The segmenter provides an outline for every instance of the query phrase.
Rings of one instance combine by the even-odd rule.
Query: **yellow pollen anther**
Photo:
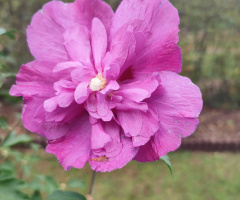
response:
[[[106,80],[107,79],[103,78],[102,74],[99,73],[96,77],[91,80],[90,85],[90,89],[93,91],[99,91],[105,88],[107,84]]]

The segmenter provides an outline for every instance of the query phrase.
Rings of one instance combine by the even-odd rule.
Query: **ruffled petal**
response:
[[[64,6],[64,3],[58,1],[54,1],[45,5],[42,10],[37,12],[32,19],[31,25],[27,28],[27,39],[30,50],[35,59],[41,61],[63,62],[69,60],[69,57],[64,46],[64,39],[63,34],[65,30],[64,27],[57,23],[56,19],[53,14],[56,13],[58,9]],[[65,13],[69,13],[69,10],[66,9]],[[69,23],[73,23],[70,20]],[[71,8],[68,9],[72,10]]]
[[[142,113],[142,117],[143,121],[140,133],[139,134],[139,135],[133,137],[133,146],[136,147],[142,146],[146,144],[150,139],[159,129],[159,121],[152,116],[151,112],[145,112],[147,113]]]
[[[36,119],[35,118],[36,112],[41,106],[44,112],[43,104],[45,99],[33,97],[29,98],[24,101],[24,105],[22,113],[22,119],[24,126],[25,127],[32,132],[33,132],[37,133],[45,137],[50,140],[57,139],[65,135],[71,128],[68,123],[58,123],[51,121],[45,121],[45,114],[44,114],[40,116],[42,120],[40,121]]]
[[[144,147],[141,147],[139,153],[142,155],[137,155],[135,159],[142,162],[153,161],[152,158],[159,159],[159,157],[166,155],[169,151],[173,151],[177,149],[181,144],[182,138],[187,137],[192,134],[195,130],[199,122],[197,118],[202,110],[202,96],[200,91],[198,87],[191,82],[188,78],[184,77],[172,72],[160,72],[161,80],[161,87],[151,97],[148,102],[158,115],[159,123],[159,129],[154,135],[151,141],[148,145],[149,146],[149,151],[148,153],[144,153],[148,148]],[[159,156],[156,158],[156,153]]]
[[[24,98],[28,98],[33,96],[40,97],[46,97],[48,98],[54,96],[54,91],[53,86],[52,88],[53,82],[58,78],[52,73],[51,69],[56,65],[54,63],[48,62],[40,62],[34,61],[22,66],[16,78],[16,83],[17,85],[12,86],[11,90],[10,91],[10,95],[15,96],[23,96]]]
[[[57,101],[59,106],[63,108],[66,108],[67,107],[73,102],[74,98],[74,93],[72,92],[65,92],[57,96]]]
[[[69,170],[73,167],[77,168],[81,168],[85,165],[89,158],[91,150],[91,127],[88,119],[88,115],[86,114],[79,119],[77,125],[74,125],[69,133],[62,138],[58,140],[54,141],[49,141],[49,143],[46,149],[47,152],[55,155],[65,170]]]
[[[74,98],[74,91],[76,87],[76,86],[73,82],[65,80],[61,80],[59,81],[54,83],[54,88],[56,92],[55,94],[57,95],[56,99],[59,106],[63,108],[67,107],[73,102]],[[44,108],[46,105],[47,101],[44,102]],[[50,103],[53,103],[51,100]]]
[[[115,109],[123,111],[136,110],[142,111],[144,112],[148,111],[148,104],[146,102],[142,102],[138,103],[130,100],[124,99],[120,96],[118,96],[122,98],[123,99],[119,102],[117,104],[115,107]]]
[[[74,96],[75,101],[79,104],[81,104],[85,101],[86,101],[88,97],[90,92],[88,87],[89,83],[87,82],[83,82],[81,83],[77,86],[77,87],[75,91]]]
[[[111,80],[103,90],[99,91],[101,94],[108,94],[112,92],[113,91],[115,91],[119,89],[120,87],[118,83],[116,82],[118,81],[115,81]]]
[[[113,20],[113,25],[111,31],[111,36],[114,37],[124,25],[135,22],[133,20],[142,20],[146,23],[142,23],[139,25],[143,27],[147,24],[151,32],[151,43],[140,52],[138,54],[136,61],[133,66],[134,72],[139,73],[137,74],[143,73],[142,74],[151,72],[167,70],[175,72],[181,72],[182,61],[180,48],[177,46],[179,27],[178,29],[179,21],[179,17],[177,11],[168,0],[142,0],[144,1],[132,0],[133,1],[124,0],[120,5],[117,10]],[[136,39],[146,37],[141,30],[141,34],[136,34]],[[145,43],[139,43],[138,46],[142,44]]]
[[[159,156],[153,148],[152,145],[152,140],[151,140],[143,146],[140,147],[138,152],[136,156],[135,155],[134,160],[138,161],[139,162],[152,162],[158,160],[159,160],[160,157]]]
[[[113,63],[109,65],[104,68],[104,70],[105,76],[107,80],[115,80],[117,79],[120,72],[120,68],[118,64],[114,63]]]
[[[120,128],[116,123],[112,121],[104,124],[104,129],[112,138],[112,142],[110,142],[105,146],[105,150],[102,151],[98,154],[92,154],[89,162],[93,170],[103,172],[110,171],[121,168],[131,161],[133,157],[137,154],[138,150],[139,149],[133,147],[131,139],[127,138],[124,137],[120,138]]]
[[[123,99],[128,99],[136,102],[140,102],[147,98],[149,98],[154,91],[156,90],[159,85],[158,81],[153,77],[147,77],[139,80],[133,79],[133,80],[122,83],[120,88],[117,94],[123,97]]]
[[[105,97],[106,96],[98,92],[97,95],[97,111],[100,116],[106,116],[108,114],[109,110],[109,106],[107,101]]]
[[[91,93],[85,104],[85,109],[89,112],[93,112],[93,113],[97,112],[97,104],[96,93]]]
[[[140,132],[142,127],[143,121],[143,119],[141,111],[136,110],[128,111],[120,111],[120,110],[115,113],[117,113],[117,117],[125,133],[126,134],[131,136],[135,136],[139,135]]]
[[[58,107],[57,96],[50,98],[44,101],[44,109],[48,112],[52,112],[53,111]]]
[[[53,72],[59,72],[64,71],[66,70],[71,72],[72,70],[76,68],[80,68],[82,67],[82,63],[78,62],[69,61],[67,62],[63,62],[59,63],[54,67]]]
[[[91,30],[92,22],[93,18],[98,18],[102,23],[106,29],[107,33],[107,35],[109,35],[111,24],[112,26],[112,19],[114,15],[112,8],[107,4],[101,0],[90,0],[92,1],[86,0],[76,0],[74,3],[77,9],[78,16],[79,18],[79,22],[77,23],[80,23],[87,27],[88,27],[89,30]]]
[[[96,76],[92,70],[86,67],[81,67],[83,68],[76,69],[72,71],[71,76],[73,82],[77,84],[79,84],[81,82],[89,82],[90,84],[91,79],[95,77]]]
[[[73,61],[78,61],[83,63],[86,65],[92,65],[91,55],[92,57],[91,51],[91,47],[90,36],[86,27],[82,26],[76,24],[72,27],[66,30],[63,35],[65,41],[64,45],[66,48],[68,54]]]
[[[107,49],[107,45],[108,41],[107,37],[107,33],[105,28],[101,21],[97,18],[94,18],[92,22],[91,36],[92,38],[92,50],[95,63],[95,67],[96,69],[99,73],[103,71],[102,68],[101,62],[106,53]]]
[[[136,54],[135,55],[136,41],[134,35],[131,29],[129,31],[128,29],[123,33],[122,37],[118,38],[117,40],[113,40],[111,46],[110,51],[111,57],[111,61],[107,61],[111,64],[116,63],[120,68],[120,75],[132,64],[135,58]]]
[[[107,143],[111,141],[111,137],[103,130],[102,125],[100,121],[98,121],[98,122],[92,125],[91,138],[91,145],[92,149],[100,149],[104,147]]]

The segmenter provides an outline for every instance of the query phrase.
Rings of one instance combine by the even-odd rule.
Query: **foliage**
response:
[[[1,146],[2,147],[9,147],[19,144],[24,143],[28,143],[32,141],[32,138],[30,136],[23,134],[18,135],[13,131],[11,131],[2,143]]]
[[[30,200],[30,199],[27,195],[20,191],[22,190],[22,189],[26,187],[26,186],[25,182],[20,180],[15,177],[14,173],[14,168],[11,163],[6,163],[0,166],[0,199],[11,200]]]
[[[56,191],[48,197],[47,200],[85,200],[86,198],[80,194],[75,192],[71,192],[65,191],[67,192],[61,191]]]
[[[172,163],[171,165],[170,159],[168,155],[164,155],[166,156],[163,156],[160,158],[168,167],[170,171],[172,176],[173,176]]]

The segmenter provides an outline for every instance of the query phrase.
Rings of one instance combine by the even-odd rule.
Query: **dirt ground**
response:
[[[233,141],[234,142],[240,143],[240,109],[236,110],[216,110],[208,108],[204,108],[200,116],[200,122],[198,127],[195,133],[191,136],[183,141],[184,142],[205,141],[213,143],[224,143]],[[16,106],[0,104],[0,116],[6,118],[11,128],[15,126],[18,122],[20,118],[21,109],[21,105]],[[21,122],[14,130],[18,133],[29,133],[23,126]],[[0,129],[0,137],[4,137],[4,135],[9,131]],[[38,140],[40,140],[40,137],[37,137],[35,133],[33,136]]]

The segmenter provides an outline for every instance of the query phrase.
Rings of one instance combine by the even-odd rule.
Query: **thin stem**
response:
[[[15,126],[11,128],[9,132],[7,133],[9,134],[16,129],[19,125],[21,121],[21,119],[19,119]]]
[[[96,178],[97,172],[93,170],[91,178],[91,183],[90,181],[88,192],[86,196],[87,200],[93,200],[93,191]]]

